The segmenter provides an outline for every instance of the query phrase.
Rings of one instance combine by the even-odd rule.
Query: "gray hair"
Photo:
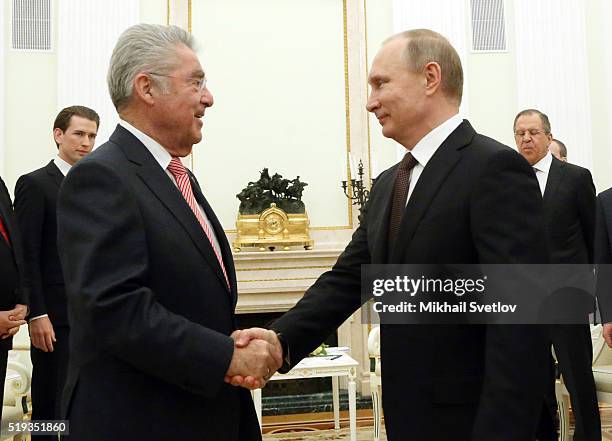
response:
[[[195,41],[191,34],[179,27],[149,24],[139,24],[129,28],[123,32],[119,38],[111,56],[107,78],[108,89],[115,108],[119,111],[126,105],[132,95],[134,78],[140,73],[153,71],[160,74],[169,74],[177,65],[176,47],[183,45],[195,51]]]
[[[542,128],[547,135],[551,133],[551,125],[548,116],[542,112],[536,109],[526,109],[519,112],[516,116],[514,120],[513,126],[513,130],[516,130],[516,125],[519,118],[523,116],[530,115],[534,115],[532,114],[538,115],[541,121]]]

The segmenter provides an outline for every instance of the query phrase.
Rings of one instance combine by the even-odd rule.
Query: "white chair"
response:
[[[380,348],[380,327],[376,326],[370,331],[368,339],[368,350],[370,358],[374,358],[374,371],[370,373],[370,384],[373,408],[374,426],[374,441],[379,441],[381,432],[382,417],[381,394],[382,396],[381,381],[381,371]]]
[[[608,404],[612,404],[612,350],[606,344],[600,331],[599,339],[594,343],[593,372],[598,401]],[[611,439],[609,435],[602,433],[602,437],[606,439]]]
[[[22,397],[26,396],[30,390],[31,382],[31,372],[17,360],[17,354],[10,352],[7,366],[7,372],[4,385],[4,394],[2,414],[2,428],[6,430],[9,422],[21,422],[24,418],[24,413],[22,403]],[[6,438],[3,432],[3,439],[11,438],[14,441],[21,441],[26,439],[26,433],[21,433],[13,434]]]

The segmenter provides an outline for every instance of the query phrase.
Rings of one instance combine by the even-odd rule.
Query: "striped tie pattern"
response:
[[[0,234],[9,246],[10,246],[10,242],[7,231],[6,230],[3,223],[2,218],[0,215]]]
[[[191,184],[187,170],[178,157],[173,157],[167,168],[169,172],[173,175],[176,181],[178,188],[200,224],[214,251],[220,265],[228,287],[230,287],[229,281],[220,251],[214,246],[214,242],[211,230],[204,219],[200,210],[197,205],[195,197],[192,190]]]

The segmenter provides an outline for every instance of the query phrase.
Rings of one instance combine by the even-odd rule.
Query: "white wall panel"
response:
[[[256,181],[262,168],[267,167],[291,179],[298,175],[308,184],[303,197],[313,227],[346,227],[348,220],[347,200],[340,187],[340,181],[346,178],[347,162],[347,115],[345,63],[349,64],[344,49],[344,6],[341,0],[199,0],[192,3],[192,31],[202,48],[200,58],[208,77],[215,104],[205,115],[202,143],[194,147],[194,171],[216,211],[225,229],[234,229],[239,203],[235,196],[250,181]]]
[[[572,0],[515,0],[517,79],[517,112],[526,108],[535,108],[547,114],[550,118],[553,135],[564,142],[568,148],[570,162],[589,168],[592,166],[592,139],[588,65],[585,28],[585,7],[584,2]]]
[[[110,56],[119,36],[126,28],[139,22],[139,0],[62,0],[58,2],[59,13],[57,54],[58,52],[58,92],[57,101],[58,111],[64,107],[77,104],[90,107],[97,111],[101,119],[100,129],[98,135],[97,146],[106,141],[118,121],[118,117],[110,99],[106,83],[106,77]]]

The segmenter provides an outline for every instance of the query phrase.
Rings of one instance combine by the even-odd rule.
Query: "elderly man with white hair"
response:
[[[251,375],[259,386],[282,363],[280,349],[260,339],[245,348],[235,348],[231,335],[235,327],[234,310],[238,295],[231,251],[222,228],[194,175],[180,162],[202,138],[203,115],[214,104],[191,35],[178,27],[140,24],[123,32],[111,57],[108,78],[109,93],[121,119],[110,139],[72,169],[62,185],[58,206],[58,241],[65,275],[71,327],[71,356],[63,410],[70,421],[70,439],[81,441],[115,440],[250,441],[262,438],[249,391],[224,383],[225,376]]]

